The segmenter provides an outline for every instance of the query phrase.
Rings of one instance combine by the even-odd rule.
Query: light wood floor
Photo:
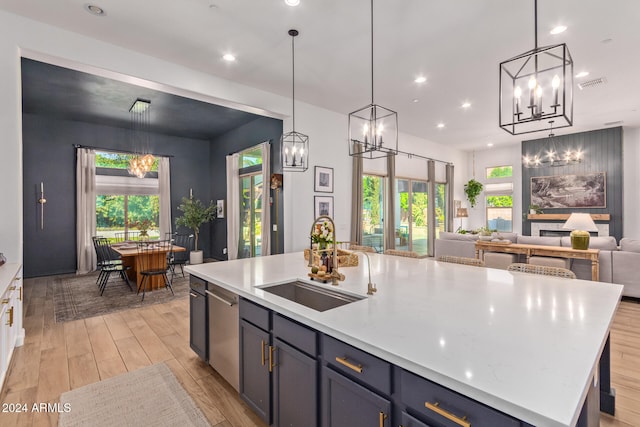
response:
[[[185,298],[168,303],[155,305],[87,319],[55,324],[52,297],[52,278],[25,279],[24,298],[26,339],[24,345],[16,349],[11,369],[0,397],[0,402],[13,403],[27,403],[30,409],[33,402],[58,402],[61,394],[75,388],[159,362],[165,362],[207,417],[211,425],[216,427],[265,426],[239,398],[237,392],[206,363],[201,361],[189,347],[189,299]],[[37,413],[15,414],[0,413],[0,426],[57,426],[58,413]]]
[[[238,397],[237,393],[207,364],[201,361],[189,347],[189,303],[187,299],[62,324],[54,322],[52,295],[52,277],[25,280],[25,344],[14,352],[14,361],[0,398],[0,402],[13,403],[58,402],[60,394],[72,389],[161,361],[166,363],[215,427],[265,426]],[[611,333],[612,382],[616,392],[616,416],[601,415],[601,427],[640,427],[640,303],[623,301],[618,310]],[[0,426],[57,426],[57,414],[32,413],[18,414],[0,413]]]

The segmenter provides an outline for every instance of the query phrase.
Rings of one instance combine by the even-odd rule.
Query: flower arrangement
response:
[[[156,225],[149,219],[145,219],[141,221],[128,222],[127,225],[130,228],[135,228],[139,230],[140,232],[140,236],[147,236],[148,234],[148,230]]]
[[[329,221],[324,221],[320,223],[316,223],[311,235],[312,242],[317,243],[321,247],[325,247],[329,243],[333,243],[334,233],[333,227]]]

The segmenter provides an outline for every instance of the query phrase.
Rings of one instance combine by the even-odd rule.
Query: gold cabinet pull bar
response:
[[[13,322],[14,307],[13,306],[8,310],[9,318],[9,319],[7,323],[11,328],[13,324]]]
[[[266,362],[265,353],[265,344],[266,344],[264,340],[261,340],[261,360],[262,366],[265,366]]]
[[[387,419],[387,415],[384,412],[380,411],[379,414],[379,425],[380,427],[384,427],[385,421]]]
[[[19,289],[20,293],[19,294],[19,300],[22,301],[23,297],[23,289],[22,285]]]
[[[346,357],[336,357],[335,360],[339,363],[348,368],[359,373],[363,373],[363,369],[361,364],[357,364],[357,365],[348,361]]]
[[[273,353],[276,348],[275,346],[269,346],[269,371],[270,373],[273,372],[273,367],[275,366],[273,360]]]
[[[460,418],[440,407],[439,402],[432,403],[430,402],[425,402],[425,407],[438,414],[457,424],[462,427],[471,427],[471,423],[468,421],[466,415]]]

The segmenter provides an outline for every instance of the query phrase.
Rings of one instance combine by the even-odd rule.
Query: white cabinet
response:
[[[0,385],[4,385],[4,381],[8,370],[15,347],[22,345],[24,341],[23,316],[23,285],[21,264],[7,263],[0,267]]]

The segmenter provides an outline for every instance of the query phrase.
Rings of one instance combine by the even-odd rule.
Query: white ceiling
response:
[[[296,39],[296,99],[346,114],[370,103],[370,33],[369,0],[302,0],[298,7],[289,7],[281,0],[96,0],[92,3],[105,9],[106,17],[96,17],[84,10],[85,0],[0,0],[1,9],[228,79],[286,96],[291,96],[291,39],[286,32],[293,27],[301,32]],[[399,131],[462,149],[483,149],[491,141],[496,147],[545,136],[544,132],[522,136],[510,136],[498,127],[498,63],[533,48],[533,0],[375,0],[375,102],[399,113]],[[623,121],[625,126],[640,127],[640,90],[635,83],[640,71],[640,0],[539,0],[539,46],[567,42],[575,63],[575,72],[590,71],[589,76],[574,82],[606,76],[606,84],[583,90],[575,89],[574,126],[557,132],[557,134],[604,128],[605,123]],[[548,31],[561,23],[569,30],[553,37]],[[220,58],[224,53],[234,53],[238,61],[229,64]],[[413,82],[417,75],[427,76],[427,82],[420,85]],[[466,100],[473,104],[465,110],[460,106]],[[443,129],[436,128],[438,122],[446,123]]]

